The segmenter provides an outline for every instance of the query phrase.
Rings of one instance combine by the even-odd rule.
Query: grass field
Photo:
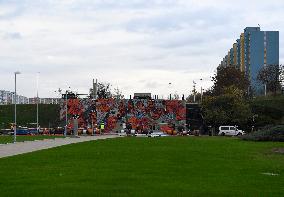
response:
[[[128,137],[122,138],[95,141],[69,145],[22,155],[0,159],[0,196],[284,196],[284,155],[275,153],[270,150],[276,147],[284,147],[284,143],[261,143],[242,141],[236,138],[208,137],[179,137],[157,138],[135,138]],[[262,173],[273,173],[279,175],[271,176]]]
[[[59,137],[64,137],[62,136],[52,136],[40,135],[36,135],[34,136],[17,136],[16,138],[17,142],[28,141],[38,140],[49,139],[53,139]],[[12,143],[14,138],[12,137],[14,136],[0,136],[0,144]]]

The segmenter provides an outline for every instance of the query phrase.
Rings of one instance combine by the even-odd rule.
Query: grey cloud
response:
[[[13,40],[22,39],[22,37],[21,33],[17,32],[7,32],[9,33],[5,33],[3,37],[3,39],[12,39]]]
[[[130,31],[147,32],[151,33],[156,31],[160,32],[173,30],[173,31],[181,29],[188,28],[194,29],[194,28],[207,30],[208,27],[212,25],[213,22],[215,26],[218,25],[223,25],[229,23],[231,17],[230,16],[228,11],[214,10],[206,7],[201,9],[193,10],[188,10],[188,8],[178,8],[170,10],[165,10],[165,12],[159,15],[155,15],[155,9],[152,10],[153,16],[138,18],[131,20],[126,24],[126,28]]]
[[[130,92],[140,88],[148,89],[152,87],[153,92],[162,91],[158,83],[167,84],[169,78],[175,73],[175,79],[180,80],[180,84],[186,84],[185,80],[192,81],[192,77],[206,73],[213,72],[216,67],[242,31],[245,26],[254,25],[256,21],[263,21],[263,29],[269,30],[280,29],[280,60],[283,61],[283,40],[281,34],[284,25],[281,9],[283,2],[274,0],[261,4],[256,1],[231,2],[223,0],[222,3],[209,0],[197,0],[193,1],[185,0],[87,0],[18,0],[8,1],[0,0],[0,6],[8,5],[5,12],[0,13],[0,20],[3,29],[7,29],[8,34],[2,31],[0,36],[1,40],[0,50],[1,54],[1,74],[10,77],[11,73],[18,69],[25,73],[33,73],[40,71],[42,76],[54,81],[56,89],[60,84],[71,83],[73,87],[77,84],[83,87],[89,87],[88,77],[98,76],[103,80],[112,80],[124,85],[122,91]],[[158,71],[155,77],[151,75],[152,70]],[[160,72],[165,73],[166,76],[159,76]],[[271,2],[279,4],[272,7]],[[183,70],[189,73],[178,73]],[[29,92],[29,85],[25,88]],[[22,39],[15,41],[10,39]],[[275,7],[280,7],[276,11]]]
[[[161,87],[161,84],[155,81],[150,81],[146,83],[144,87],[147,88],[151,89],[155,89],[159,87],[160,85]]]

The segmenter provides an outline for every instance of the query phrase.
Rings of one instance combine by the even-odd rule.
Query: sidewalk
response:
[[[61,138],[49,139],[32,141],[18,142],[14,144],[13,143],[9,144],[0,145],[0,158],[7,157],[15,155],[27,153],[39,150],[47,149],[51,148],[65,145],[70,144],[82,142],[97,140],[102,139],[115,138],[120,136],[116,135],[102,135],[100,136],[81,136],[78,138],[71,138],[69,137],[65,138]]]

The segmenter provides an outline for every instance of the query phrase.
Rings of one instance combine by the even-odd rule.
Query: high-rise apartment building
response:
[[[240,38],[236,40],[232,47],[228,52],[221,62],[219,66],[225,67],[228,66],[233,66],[239,69],[247,75],[250,81],[250,86],[251,86],[249,91],[253,91],[254,94],[259,95],[264,94],[264,85],[257,81],[257,76],[262,67],[268,65],[279,65],[279,31],[261,31],[259,27],[246,27],[243,33],[241,33]]]

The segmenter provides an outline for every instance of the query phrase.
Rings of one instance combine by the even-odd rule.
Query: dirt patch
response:
[[[276,148],[272,149],[272,152],[282,154],[284,154],[284,148]]]

